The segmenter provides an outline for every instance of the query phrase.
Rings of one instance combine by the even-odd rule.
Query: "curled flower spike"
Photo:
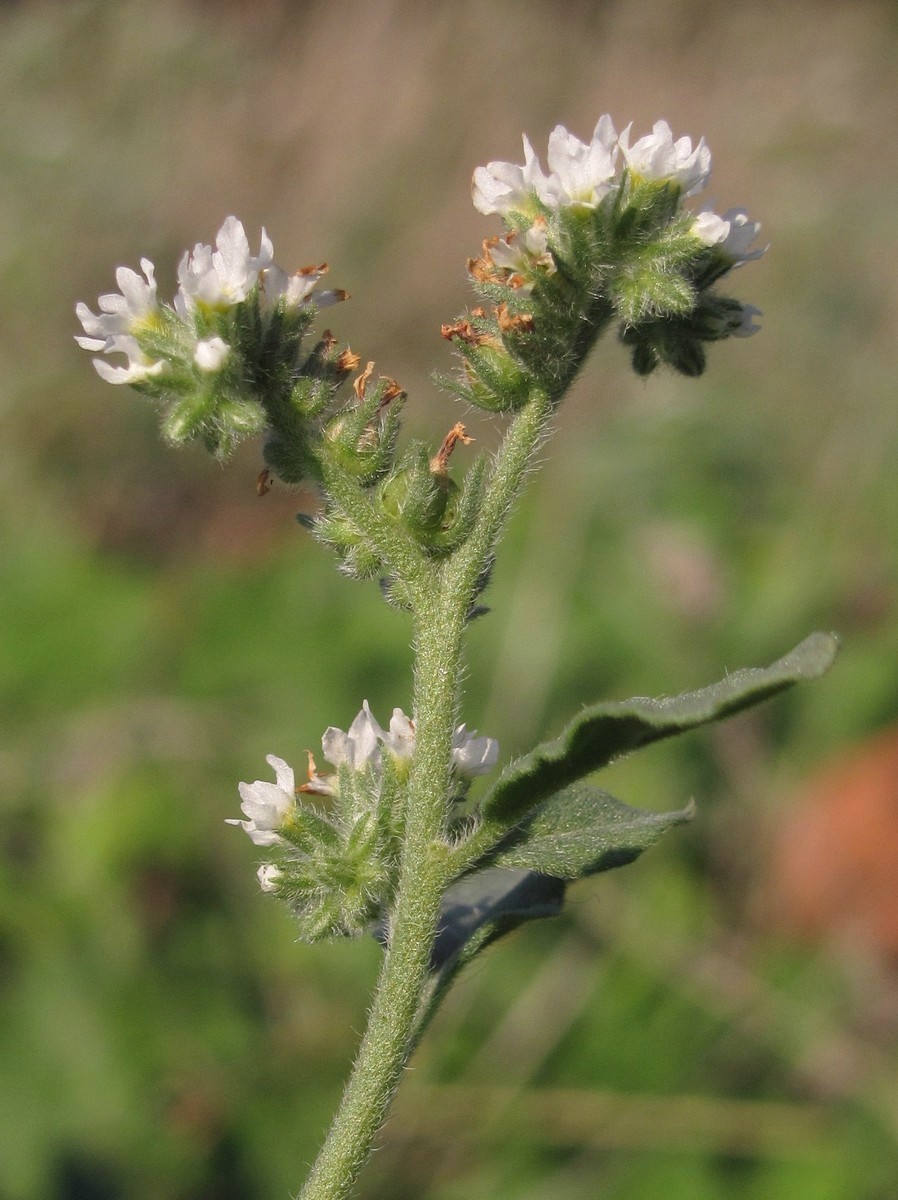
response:
[[[667,121],[659,120],[654,124],[652,133],[641,138],[631,147],[629,143],[630,125],[620,135],[619,143],[628,168],[633,176],[652,182],[670,181],[678,185],[686,197],[693,195],[704,187],[710,174],[711,154],[702,137],[693,150],[691,139],[685,136],[675,141]]]
[[[345,764],[356,772],[370,771],[378,778],[383,770],[382,750],[401,762],[409,762],[414,755],[416,740],[414,723],[399,707],[393,710],[388,730],[383,730],[373,715],[366,700],[347,731],[329,726],[322,738],[323,756],[331,766],[338,768]],[[297,803],[294,771],[281,758],[271,755],[265,760],[275,769],[276,783],[261,781],[239,784],[243,812],[248,820],[228,819],[226,823],[241,826],[257,846],[272,846],[281,842],[279,831]],[[460,775],[469,778],[492,771],[498,761],[499,747],[495,739],[479,736],[462,724],[455,729],[452,742],[452,766]],[[319,774],[313,756],[309,754],[308,782],[297,790],[305,794],[333,796],[338,794],[337,776]]]
[[[251,784],[242,782],[237,786],[242,802],[241,807],[248,820],[226,819],[226,823],[240,826],[257,846],[273,846],[281,841],[278,831],[283,825],[295,805],[295,782],[293,770],[282,759],[270,754],[265,760],[275,770],[276,784],[258,780]]]
[[[214,247],[199,243],[182,257],[178,269],[179,288],[171,303],[158,303],[153,263],[142,259],[143,277],[123,266],[116,274],[121,293],[101,296],[99,314],[80,302],[75,310],[85,332],[75,340],[86,350],[126,356],[125,366],[114,366],[102,359],[94,359],[97,372],[110,383],[134,385],[160,407],[163,438],[176,446],[200,440],[215,457],[226,459],[243,438],[270,430],[266,451],[270,470],[292,484],[310,472],[318,430],[316,421],[331,403],[353,359],[336,354],[334,338],[328,333],[309,354],[302,345],[319,307],[337,303],[348,295],[340,289],[316,291],[327,269],[326,263],[289,274],[274,264],[272,242],[263,228],[258,253],[252,253],[242,222],[230,215],[218,230]],[[297,419],[303,423],[302,448],[297,450]],[[382,457],[386,460],[393,445],[389,443]]]

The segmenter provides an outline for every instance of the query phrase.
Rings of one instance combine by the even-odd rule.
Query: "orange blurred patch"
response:
[[[791,934],[813,941],[857,939],[898,959],[898,728],[891,728],[853,748],[813,775],[802,789],[802,797],[776,833],[771,858],[771,876],[765,904],[773,924]]]

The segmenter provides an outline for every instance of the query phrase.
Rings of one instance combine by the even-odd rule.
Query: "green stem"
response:
[[[451,744],[457,709],[463,633],[475,587],[543,437],[552,409],[550,399],[538,391],[515,418],[500,449],[488,494],[471,537],[439,579],[433,574],[416,613],[416,656],[415,689],[416,748],[409,781],[409,796],[400,877],[389,933],[388,944],[365,1033],[333,1125],[300,1196],[300,1200],[341,1200],[348,1196],[374,1142],[415,1041],[442,895],[448,882],[446,845],[442,842],[451,763]],[[419,562],[414,564],[420,594],[424,591]]]

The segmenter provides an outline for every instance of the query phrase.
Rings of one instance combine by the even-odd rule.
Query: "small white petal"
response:
[[[205,373],[218,372],[230,356],[231,348],[224,340],[217,336],[199,341],[195,348],[193,358],[197,367]]]
[[[385,737],[384,732],[374,718],[366,700],[347,732],[334,727],[328,727],[322,739],[323,754],[327,762],[338,768],[344,762],[354,770],[360,771],[369,766],[377,768],[381,765],[379,743]]]
[[[262,891],[268,893],[276,891],[277,884],[280,878],[281,874],[280,870],[273,864],[261,864],[257,872],[257,878]]]
[[[478,737],[476,730],[469,733],[463,724],[458,726],[453,737],[452,761],[459,773],[468,776],[474,776],[487,773],[494,768],[498,760],[499,746],[497,740],[487,737]]]
[[[760,229],[760,223],[751,221],[744,209],[729,209],[722,218],[708,209],[697,214],[692,226],[692,233],[707,246],[718,246],[723,253],[733,260],[734,267],[761,257],[766,252],[767,246],[751,251],[750,247]]]
[[[256,845],[267,846],[275,845],[281,840],[278,832],[296,803],[294,786],[295,782],[293,770],[280,758],[270,754],[266,760],[276,773],[276,782],[256,781],[251,784],[242,782],[237,785],[242,802],[241,807],[248,820],[226,819],[226,823],[241,826]]]
[[[472,197],[475,208],[486,215],[494,213],[504,214],[513,211],[527,211],[532,205],[532,193],[536,192],[544,202],[550,202],[549,180],[544,173],[528,139],[524,134],[523,141],[525,161],[523,166],[501,161],[489,162],[486,167],[478,167],[474,173],[472,185]]]
[[[383,742],[385,746],[397,759],[408,760],[413,756],[416,743],[416,735],[413,721],[399,708],[395,708],[390,721],[389,732],[383,735]]]
[[[761,326],[754,322],[754,317],[762,315],[762,311],[751,305],[745,305],[742,310],[741,317],[741,323],[736,327],[731,330],[731,335],[737,337],[749,337],[760,331]]]
[[[151,321],[158,310],[153,264],[148,259],[140,259],[145,279],[129,268],[120,266],[116,272],[116,278],[122,293],[110,293],[100,296],[98,302],[100,312],[95,315],[83,301],[76,305],[76,315],[89,339],[104,339],[101,345],[88,345],[80,337],[75,340],[88,350],[102,350],[107,353],[124,346],[111,346],[112,339],[132,338],[146,324]]]

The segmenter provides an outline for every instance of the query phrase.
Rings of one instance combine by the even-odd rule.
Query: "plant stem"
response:
[[[543,437],[552,409],[550,400],[537,391],[511,424],[497,459],[487,497],[471,537],[440,578],[434,574],[415,614],[415,692],[416,746],[409,782],[409,794],[400,878],[390,926],[388,944],[365,1033],[333,1125],[300,1196],[300,1200],[342,1200],[349,1195],[383,1121],[413,1045],[443,891],[448,883],[446,848],[442,841],[450,773],[452,736],[456,718],[463,633],[477,583]]]

